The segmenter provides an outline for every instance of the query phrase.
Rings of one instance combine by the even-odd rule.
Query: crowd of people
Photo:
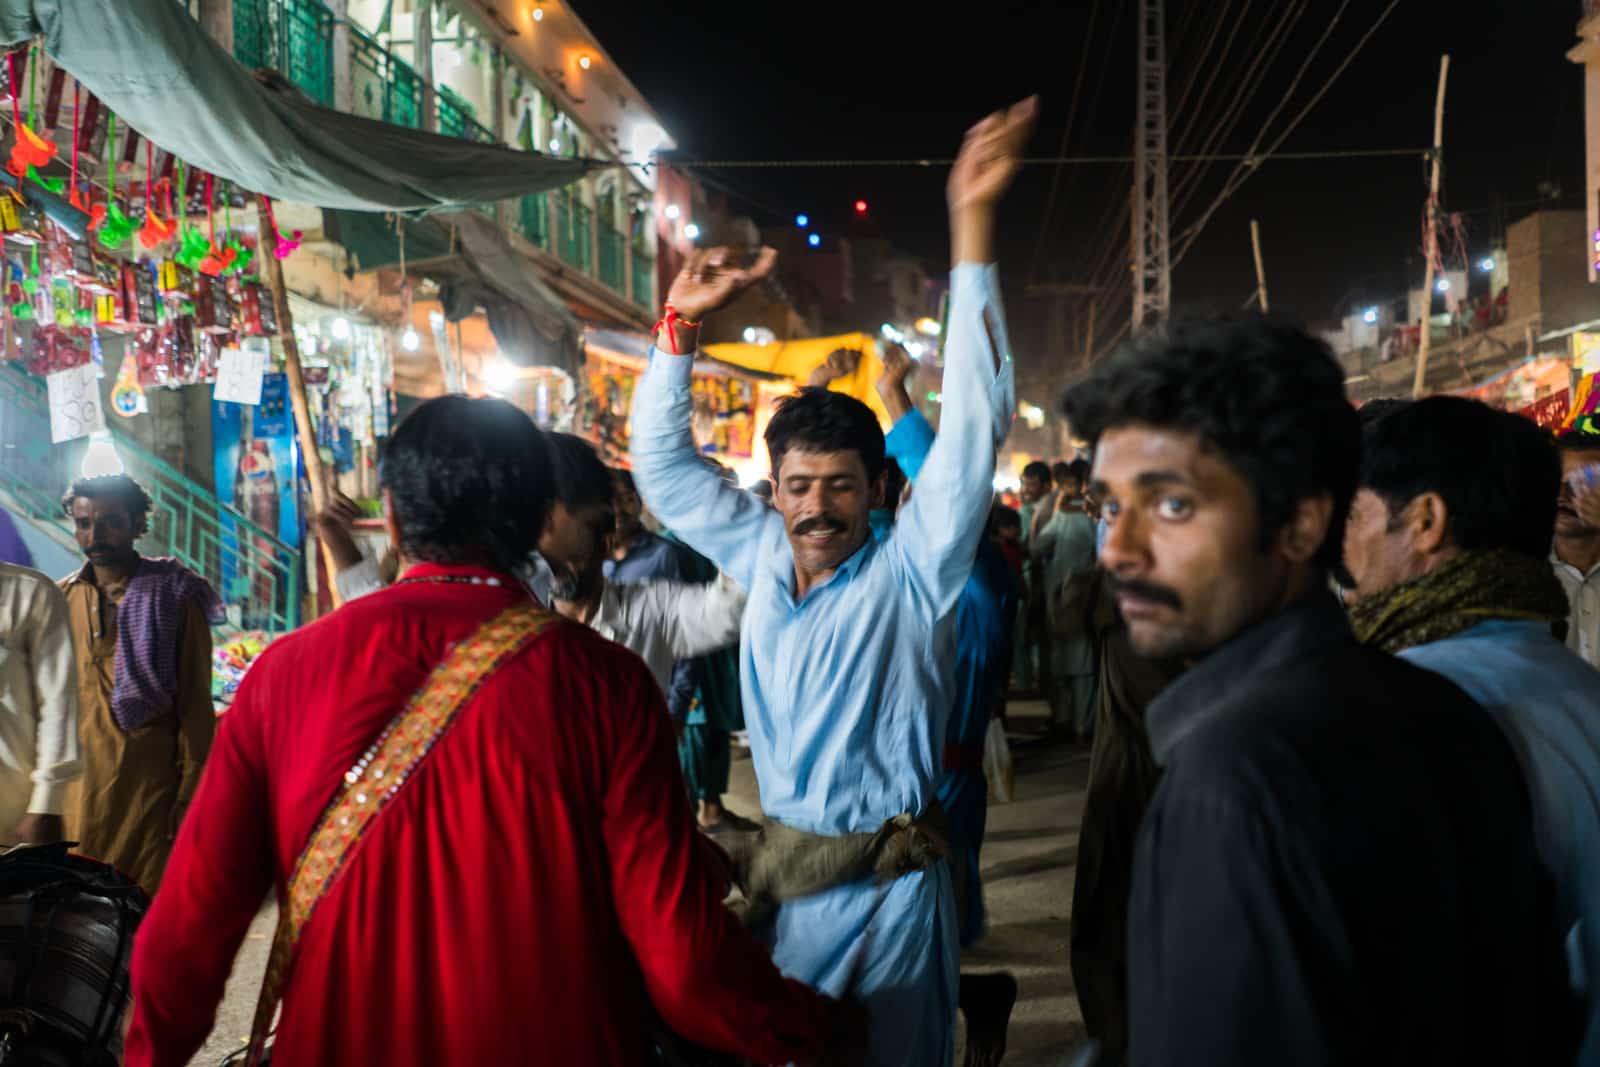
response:
[[[773,252],[700,251],[675,280],[634,400],[630,470],[610,469],[583,439],[543,431],[505,401],[444,396],[403,419],[386,446],[381,475],[389,558],[363,556],[343,497],[317,518],[344,606],[268,647],[216,728],[207,679],[217,594],[188,569],[135,551],[153,505],[126,475],[79,480],[63,501],[87,562],[58,585],[22,568],[0,567],[0,825],[25,844],[73,840],[154,896],[134,949],[125,1063],[186,1065],[208,1035],[237,951],[268,893],[279,915],[248,1057],[289,1063],[950,1064],[964,1013],[969,1066],[999,1063],[1018,986],[1009,973],[962,973],[959,957],[987,928],[979,859],[989,798],[983,739],[1011,693],[1043,696],[1053,735],[1093,745],[1072,890],[1071,965],[1093,1061],[1104,1064],[1600,1063],[1600,585],[1600,436],[1552,437],[1521,418],[1448,396],[1352,407],[1328,349],[1301,330],[1264,318],[1177,323],[1098,366],[1061,401],[1087,455],[1022,471],[1020,508],[996,502],[992,478],[1016,403],[993,247],[994,209],[1018,168],[1035,107],[1027,100],[970,130],[948,184],[953,270],[938,430],[909,401],[910,357],[891,346],[878,387],[891,425],[829,383],[855,370],[859,354],[836,352],[769,420],[767,491],[745,491],[693,445],[691,372],[700,322],[772,272]],[[727,808],[731,736],[745,732],[763,810]]]

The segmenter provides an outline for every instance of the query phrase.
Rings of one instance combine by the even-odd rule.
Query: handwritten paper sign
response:
[[[226,347],[221,350],[214,389],[214,400],[255,406],[260,403],[264,370],[264,363],[257,348],[243,349],[236,347]]]
[[[97,378],[97,369],[93,363],[86,364],[49,374],[46,379],[51,428],[52,443],[62,443],[104,431],[106,427]]]

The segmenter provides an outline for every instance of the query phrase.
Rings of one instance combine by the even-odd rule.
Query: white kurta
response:
[[[0,563],[0,843],[14,840],[12,832],[24,814],[62,814],[66,784],[79,776],[78,683],[66,599],[50,578],[24,567]]]

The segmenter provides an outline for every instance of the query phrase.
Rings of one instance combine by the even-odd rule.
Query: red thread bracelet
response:
[[[677,346],[675,327],[680,326],[687,328],[699,328],[700,323],[691,321],[682,317],[672,305],[668,304],[664,306],[664,317],[656,323],[652,333],[658,334],[665,326],[671,354],[682,355]]]

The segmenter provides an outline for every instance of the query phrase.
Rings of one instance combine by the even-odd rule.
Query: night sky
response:
[[[1134,0],[1073,0],[1069,3],[992,1],[945,12],[942,5],[887,3],[823,5],[684,2],[643,12],[633,3],[575,0],[574,8],[658,111],[686,159],[855,159],[950,156],[966,126],[985,112],[1034,91],[1042,95],[1043,113],[1030,155],[1129,154],[1134,111]],[[1560,188],[1556,206],[1580,207],[1583,159],[1582,70],[1564,57],[1574,42],[1579,0],[1464,3],[1402,1],[1282,148],[1286,151],[1424,147],[1429,142],[1440,53],[1452,54],[1444,139],[1446,209],[1465,213],[1468,254],[1484,250],[1495,232],[1539,205],[1542,182]],[[1247,223],[1259,218],[1273,309],[1314,323],[1402,289],[1421,270],[1420,227],[1427,170],[1419,158],[1267,162],[1216,212],[1174,274],[1174,303],[1193,312],[1235,310],[1255,289]],[[1168,0],[1170,151],[1196,150],[1241,97],[1236,126],[1216,150],[1244,152],[1273,108],[1287,99],[1268,140],[1309,100],[1388,5],[1389,0]],[[1022,299],[1030,280],[1090,281],[1099,262],[1105,281],[1119,281],[1117,265],[1126,262],[1128,169],[1122,166],[1028,167],[1002,210],[1002,264],[1023,368],[1048,365],[1039,302]],[[848,233],[854,200],[865,198],[882,233],[938,270],[948,262],[940,173],[911,168],[707,170],[706,179],[739,192],[736,204],[765,224],[805,211],[822,229]],[[1234,164],[1173,164],[1174,232],[1194,224]],[[1342,14],[1292,93],[1291,80],[1342,7]],[[1126,299],[1101,307],[1101,323],[1125,321]],[[1082,66],[1074,131],[1058,152]],[[1254,63],[1260,83],[1252,96],[1239,92]],[[1046,226],[1051,181],[1059,184]]]

